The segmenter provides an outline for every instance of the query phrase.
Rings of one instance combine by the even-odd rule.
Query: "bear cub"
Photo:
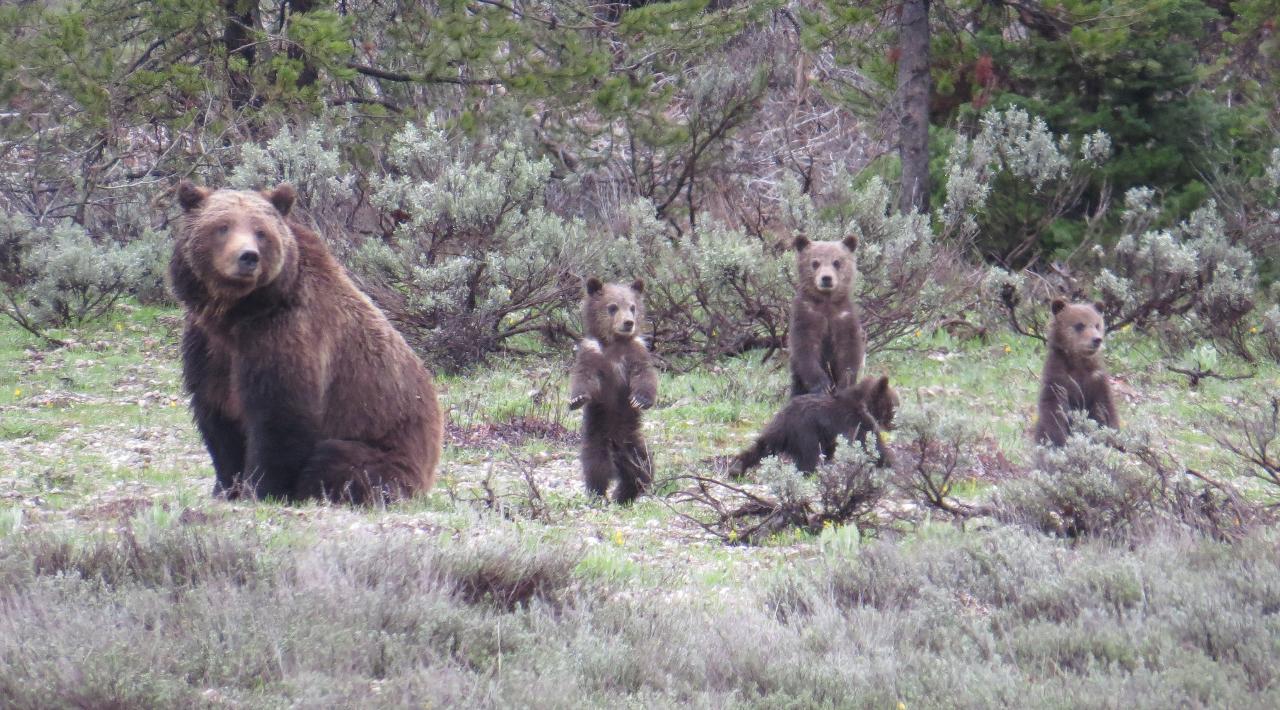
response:
[[[618,482],[613,495],[617,503],[629,503],[649,488],[652,482],[652,464],[641,430],[641,411],[655,404],[657,393],[657,375],[651,364],[648,352],[639,334],[644,322],[643,281],[637,280],[628,285],[604,283],[593,276],[586,281],[583,308],[583,320],[586,336],[578,346],[570,383],[570,409],[583,408],[581,463],[585,484],[589,493],[604,496],[611,482]]]
[[[729,474],[737,478],[758,464],[764,457],[786,453],[793,461],[797,469],[807,473],[815,470],[820,456],[829,459],[833,456],[838,436],[844,435],[851,443],[856,440],[865,448],[867,434],[875,434],[880,466],[892,465],[890,454],[882,436],[883,430],[891,430],[899,402],[897,394],[890,386],[888,376],[883,376],[877,379],[865,378],[856,384],[843,387],[832,394],[811,394],[794,397],[773,418],[753,445],[738,455],[730,465]]]
[[[183,379],[194,417],[215,469],[215,496],[293,499],[319,498],[360,503],[382,503],[430,489],[441,453],[443,421],[431,375],[379,309],[352,282],[317,235],[289,217],[294,200],[294,189],[284,184],[268,192],[207,190],[184,181],[177,190],[184,213],[170,264],[169,283],[186,312],[182,346]]]
[[[1064,300],[1056,299],[1051,304],[1053,317],[1047,342],[1049,351],[1043,373],[1038,405],[1037,442],[1062,446],[1070,434],[1071,412],[1082,412],[1101,426],[1116,428],[1119,422],[1108,379],[1100,359],[1105,331],[1101,304],[1067,304]]]
[[[864,364],[866,344],[864,332],[857,309],[850,301],[851,290],[856,274],[856,237],[850,236],[841,241],[812,241],[798,235],[793,243],[797,258],[798,275],[797,292],[792,305],[788,338],[789,363],[792,376],[791,396],[826,393],[855,383]]]

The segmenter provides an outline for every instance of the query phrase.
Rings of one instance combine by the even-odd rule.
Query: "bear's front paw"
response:
[[[589,399],[587,395],[579,395],[570,399],[568,406],[569,410],[575,410],[581,408],[587,401]]]
[[[638,409],[649,409],[653,404],[653,400],[645,395],[633,394],[629,400],[632,407]]]

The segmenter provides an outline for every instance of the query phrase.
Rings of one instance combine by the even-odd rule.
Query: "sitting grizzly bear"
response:
[[[1051,303],[1053,318],[1047,340],[1049,351],[1042,376],[1036,437],[1038,442],[1062,446],[1070,434],[1070,413],[1079,410],[1100,425],[1115,428],[1119,422],[1108,379],[1100,360],[1105,330],[1100,304],[1068,304],[1059,298]]]
[[[789,363],[792,376],[791,396],[825,393],[855,383],[864,363],[866,343],[863,329],[857,309],[849,299],[855,275],[857,238],[850,235],[840,242],[826,241],[811,242],[805,236],[797,236],[793,244],[797,254],[798,276],[797,292],[792,305],[788,338]]]
[[[892,429],[899,401],[897,394],[890,386],[888,376],[875,379],[866,378],[853,385],[846,385],[832,394],[810,394],[793,397],[769,423],[753,445],[735,457],[729,468],[730,476],[739,477],[765,457],[785,453],[792,459],[798,470],[808,473],[815,470],[820,456],[829,459],[833,456],[838,436],[843,435],[851,442],[857,440],[865,449],[867,433],[875,433],[880,465],[892,465],[890,453],[882,437],[882,431]]]
[[[641,410],[651,407],[656,400],[657,378],[644,343],[638,336],[645,315],[642,299],[644,284],[640,279],[629,285],[605,284],[593,277],[586,281],[583,319],[586,336],[578,346],[570,384],[570,409],[584,407],[581,458],[584,479],[588,493],[604,496],[612,480],[618,481],[613,500],[619,503],[630,503],[652,483],[652,464],[641,430]]]
[[[186,311],[182,351],[184,380],[196,422],[214,463],[216,496],[292,499],[321,498],[375,504],[430,489],[441,453],[442,419],[431,375],[372,301],[357,289],[316,234],[287,218],[294,200],[294,189],[284,184],[269,192],[206,190],[184,181],[178,188],[178,199],[185,212],[170,264],[170,284]]]

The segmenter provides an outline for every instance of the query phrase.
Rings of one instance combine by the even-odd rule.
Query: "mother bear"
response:
[[[185,181],[178,187],[178,200],[184,212],[170,265],[171,286],[187,312],[182,347],[183,377],[197,425],[212,458],[216,476],[214,495],[298,500],[312,498],[379,504],[430,489],[441,453],[442,419],[431,375],[378,308],[359,291],[316,234],[288,218],[296,193],[286,184],[266,192],[203,189]]]

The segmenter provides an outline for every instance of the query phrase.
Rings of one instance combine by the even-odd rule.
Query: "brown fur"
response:
[[[354,285],[317,235],[287,218],[295,194],[287,185],[265,193],[226,190],[208,191],[184,182],[177,193],[185,213],[170,265],[170,283],[187,312],[183,344],[184,381],[198,427],[214,462],[215,494],[235,497],[242,494],[291,500],[319,497],[364,503],[391,500],[427,490],[432,486],[441,452],[443,422],[431,375],[379,310]]]
[[[612,480],[618,483],[613,498],[620,503],[629,503],[648,489],[652,481],[652,464],[641,430],[641,410],[651,407],[656,400],[657,377],[644,344],[637,336],[644,322],[643,282],[638,280],[629,285],[606,284],[592,277],[586,281],[583,316],[587,336],[578,346],[570,384],[570,409],[584,407],[581,458],[584,479],[588,492],[604,496]]]
[[[791,396],[826,393],[856,382],[865,358],[866,340],[857,308],[851,303],[850,295],[856,272],[856,238],[848,237],[841,242],[811,242],[801,235],[793,241],[797,255],[798,277],[797,292],[792,305],[788,338],[789,363],[792,375]]]
[[[1109,383],[1100,358],[1105,331],[1100,304],[1068,304],[1061,300],[1052,302],[1053,317],[1047,342],[1049,350],[1042,377],[1036,435],[1037,442],[1062,446],[1070,434],[1070,414],[1074,411],[1085,412],[1089,418],[1103,426],[1118,428],[1119,421]]]
[[[867,433],[875,433],[880,465],[892,465],[891,456],[882,436],[882,431],[892,429],[899,400],[886,375],[877,379],[865,378],[856,384],[844,387],[832,394],[807,394],[794,397],[770,421],[753,445],[738,455],[730,465],[730,476],[741,476],[767,456],[787,453],[800,471],[813,472],[821,458],[830,459],[834,454],[838,437],[844,435],[850,442],[857,440],[865,449]]]

